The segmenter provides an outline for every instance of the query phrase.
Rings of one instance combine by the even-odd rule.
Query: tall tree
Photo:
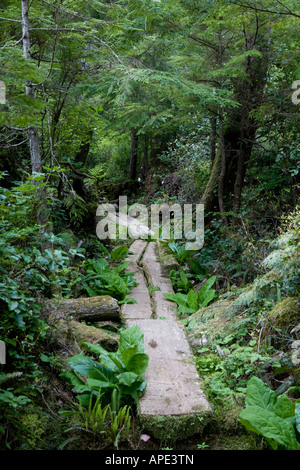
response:
[[[39,136],[37,127],[33,126],[29,126],[28,131],[29,143],[31,160],[32,170],[33,173],[42,173],[42,163],[40,149]],[[21,0],[22,14],[22,38],[24,57],[27,61],[31,59],[30,44],[29,19],[28,13],[29,7],[28,0]],[[30,98],[34,98],[34,94],[33,83],[29,80],[26,85],[26,95],[30,97]]]

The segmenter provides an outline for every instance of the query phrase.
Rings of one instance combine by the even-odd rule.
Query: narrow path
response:
[[[175,439],[187,437],[201,431],[211,412],[211,407],[200,385],[200,380],[195,367],[192,354],[187,341],[182,323],[177,320],[176,311],[176,304],[165,299],[162,293],[172,293],[172,286],[170,280],[164,273],[157,256],[157,249],[156,242],[149,242],[137,239],[130,247],[131,254],[127,259],[130,263],[127,269],[131,272],[136,272],[135,277],[139,285],[132,289],[129,296],[136,300],[138,304],[123,304],[122,309],[122,315],[126,322],[127,326],[138,325],[144,334],[145,351],[149,356],[149,365],[145,375],[147,382],[147,388],[139,403],[139,416],[145,428],[152,432],[154,436],[163,439],[168,439],[168,434]]]

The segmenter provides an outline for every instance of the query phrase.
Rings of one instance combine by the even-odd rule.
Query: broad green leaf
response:
[[[95,379],[89,379],[91,378],[87,379],[87,386],[92,390],[96,390],[108,388],[111,388],[115,386],[115,384],[109,381],[103,381]]]
[[[143,353],[135,353],[129,360],[127,364],[127,370],[135,373],[140,376],[143,375],[146,370],[148,366],[149,361],[149,357],[147,354]]]
[[[136,348],[136,352],[144,352],[144,335],[140,329],[137,325],[133,326],[122,331],[121,330],[120,337],[120,341],[119,350],[123,357],[123,352],[131,348]]]
[[[128,366],[128,363],[133,356],[138,353],[138,345],[133,345],[135,346],[129,347],[126,349],[122,350],[121,354],[122,358],[122,360],[127,370]]]
[[[180,277],[182,281],[185,285],[187,285],[189,281],[188,280],[187,276],[184,271],[180,271]]]
[[[106,352],[101,354],[99,358],[99,362],[109,368],[115,372],[120,372],[126,369],[121,353],[119,351],[115,352],[110,352],[110,353],[106,351]]]
[[[191,314],[195,313],[195,309],[193,309],[183,305],[180,305],[178,308],[179,312],[183,314]]]
[[[111,256],[112,260],[115,260],[125,258],[128,252],[128,248],[125,246],[118,246],[120,247],[115,247],[111,252]]]
[[[300,444],[296,438],[295,430],[291,423],[286,420],[281,418],[267,408],[262,408],[259,406],[253,406],[251,405],[244,409],[240,414],[241,422],[247,429],[252,430],[269,440],[273,440],[285,449],[288,450],[300,450]]]
[[[284,394],[278,397],[276,402],[274,406],[273,405],[272,410],[275,414],[284,419],[286,418],[293,417],[295,414],[295,404]]]
[[[12,311],[14,310],[18,307],[19,303],[20,302],[16,301],[9,300],[8,303],[9,310]]]
[[[144,390],[145,390],[146,385],[146,381],[144,379],[140,379],[136,378],[129,386],[124,383],[119,383],[118,389],[119,388],[120,390],[122,395],[128,395],[133,399],[135,403],[138,403],[139,398]],[[124,380],[122,379],[123,382],[130,381],[130,377],[125,376]],[[129,374],[133,374],[131,373],[126,373]]]
[[[177,302],[177,298],[176,294],[173,294],[163,293],[163,296],[167,299],[174,302],[179,303]]]
[[[71,357],[67,361],[72,369],[77,373],[82,376],[90,378],[99,380],[104,382],[108,382],[115,383],[116,380],[114,372],[109,368],[97,363],[91,359],[81,354]]]
[[[60,375],[65,379],[65,380],[75,387],[84,385],[84,383],[82,379],[81,379],[71,370],[72,371],[68,371]]]
[[[101,355],[99,354],[103,354],[101,353],[107,354],[107,350],[106,350],[99,344],[95,344],[87,342],[82,343],[88,348],[89,348],[91,352]]]
[[[129,387],[133,384],[134,384],[137,379],[138,381],[138,376],[136,373],[128,371],[118,375],[117,378],[119,383],[120,383]]]
[[[206,270],[200,264],[196,259],[192,258],[189,260],[189,264],[192,270],[195,274],[204,275],[205,275]]]
[[[277,397],[275,392],[270,389],[262,380],[257,377],[253,376],[248,383],[247,387],[246,404],[248,406],[253,406],[255,405],[260,407],[263,409],[272,409],[276,402]]]
[[[198,297],[199,307],[204,307],[208,305],[213,299],[215,295],[215,290],[212,289],[203,295],[202,296],[200,291]]]
[[[192,310],[197,311],[198,307],[198,295],[196,291],[192,290],[190,290],[187,295],[187,301],[188,305]]]
[[[118,273],[121,273],[123,271],[129,266],[130,262],[131,261],[126,261],[122,263],[114,270]]]
[[[109,265],[108,261],[104,258],[99,259],[101,260],[94,261],[90,261],[90,263],[93,269],[96,273],[101,274],[108,269],[109,269]]]
[[[206,295],[216,281],[216,276],[212,276],[214,277],[209,278],[201,288],[199,291],[198,296],[198,300],[201,305],[204,300]]]
[[[167,299],[177,303],[178,305],[182,305],[183,306],[188,307],[187,295],[181,293],[171,294],[163,293],[164,297],[167,298]]]

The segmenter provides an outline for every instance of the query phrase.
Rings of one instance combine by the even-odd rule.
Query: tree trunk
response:
[[[32,173],[42,173],[42,166],[40,150],[39,142],[38,129],[35,127],[29,127],[28,132],[30,152],[32,169]],[[28,0],[21,0],[22,8],[22,28],[23,54],[25,59],[30,60],[31,56],[30,49],[29,20],[28,13]],[[31,82],[27,82],[26,87],[26,95],[34,98],[34,93]]]
[[[42,173],[42,163],[39,140],[38,129],[31,125],[28,129],[28,134],[32,174]],[[28,8],[29,10],[28,0],[21,0],[22,12],[22,33],[23,55],[26,60],[31,60],[30,45],[29,23]],[[38,190],[38,199],[39,201],[37,209],[37,221],[40,226],[46,226],[48,221],[46,196],[44,188]],[[34,98],[33,84],[29,81],[27,81],[25,89],[26,95]]]
[[[141,171],[141,175],[143,180],[145,180],[148,171],[149,161],[148,163],[149,144],[149,139],[148,134],[145,134],[144,139],[144,146],[143,159]]]
[[[206,213],[213,209],[217,202],[215,193],[217,189],[221,170],[222,163],[221,158],[221,153],[220,149],[218,149],[214,160],[212,168],[210,172],[210,176],[205,188],[205,190],[201,198],[200,203],[204,205],[204,209]]]
[[[90,326],[80,322],[72,320],[70,323],[71,330],[73,335],[75,339],[79,344],[82,342],[88,342],[94,344],[98,344],[105,348],[108,351],[115,351],[118,349],[119,341],[117,336],[113,336],[110,334],[95,326]]]
[[[240,209],[242,192],[248,163],[250,159],[258,126],[257,122],[252,118],[251,113],[261,105],[263,97],[263,93],[268,67],[268,45],[266,44],[261,47],[261,53],[263,49],[263,57],[257,58],[248,56],[245,66],[245,71],[249,79],[237,84],[236,89],[236,95],[239,101],[242,105],[239,113],[236,113],[236,119],[239,124],[239,137],[237,151],[236,173],[233,190],[234,194],[234,208],[237,212]],[[255,39],[250,36],[245,35],[245,50],[252,50],[255,45]]]
[[[84,320],[85,321],[95,322],[100,321],[107,321],[120,322],[120,309],[118,305],[117,300],[107,295],[102,296],[90,297],[86,298],[84,297],[72,299],[64,299],[60,304],[56,300],[52,300],[47,303],[47,309],[52,317],[54,316],[58,319],[63,318],[65,319],[70,317],[75,320],[80,321]]]
[[[216,154],[216,149],[217,129],[217,119],[214,115],[211,120],[211,124],[210,143],[210,169],[212,169]]]
[[[84,165],[86,165],[88,159],[90,148],[91,140],[93,136],[93,130],[89,130],[88,133],[88,137],[84,140],[81,142],[80,147],[77,153],[75,158],[76,160]]]
[[[226,156],[224,136],[223,121],[223,111],[224,110],[220,109],[219,116],[219,122],[220,144],[221,164],[221,168],[218,181],[218,197],[219,209],[221,213],[221,216],[225,224],[228,225],[228,221],[226,216],[224,212],[225,212],[224,205],[224,180],[226,172]]]
[[[201,201],[205,206],[206,211],[214,210],[219,206],[220,211],[223,212],[221,198],[227,197],[227,202],[232,195],[233,197],[229,209],[239,210],[241,202],[241,197],[244,184],[248,161],[249,161],[254,143],[258,125],[250,114],[261,105],[265,81],[268,65],[268,58],[266,52],[263,57],[258,59],[253,57],[249,58],[245,66],[245,70],[250,80],[245,80],[237,79],[234,83],[234,100],[240,103],[240,107],[231,111],[227,111],[226,123],[224,123],[223,140],[221,135],[220,144],[220,149],[218,149],[207,185]],[[224,158],[222,161],[222,149],[223,145],[225,153],[225,173],[224,170]],[[216,196],[216,189],[218,186],[218,199]]]
[[[221,164],[221,168],[218,181],[218,200],[219,208],[223,222],[228,225],[227,218],[225,214],[224,203],[224,182],[226,171],[226,154],[224,136],[224,125],[223,127],[224,120],[224,116],[223,109],[221,106],[219,109],[219,136],[220,142]],[[218,61],[220,68],[223,66],[223,42],[222,33],[223,32],[219,31],[218,36],[219,40],[218,45]],[[219,88],[222,89],[222,80],[219,83]]]
[[[131,148],[130,161],[128,174],[128,178],[132,180],[135,180],[137,175],[137,160],[138,154],[137,156],[138,142],[138,138],[137,133],[135,129],[131,129]]]

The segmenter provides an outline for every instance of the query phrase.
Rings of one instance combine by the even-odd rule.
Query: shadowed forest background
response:
[[[112,1],[84,0],[0,0],[0,80],[5,84],[5,101],[0,106],[0,339],[6,343],[6,364],[0,365],[0,449],[152,449],[171,448],[194,449],[300,449],[300,401],[299,197],[300,177],[299,98],[300,79],[299,50],[300,8],[297,0],[134,0]],[[88,337],[76,336],[70,326],[58,331],[51,315],[51,302],[108,295],[122,306],[134,283],[121,266],[128,253],[130,241],[100,241],[96,235],[96,209],[101,202],[118,202],[118,196],[127,196],[129,204],[205,204],[205,245],[200,251],[186,252],[183,239],[165,246],[176,262],[169,275],[178,298],[179,317],[186,328],[200,377],[215,414],[201,436],[177,443],[170,434],[161,441],[143,431],[135,411],[143,381],[127,383],[128,390],[105,377],[101,383],[111,393],[101,399],[91,385],[79,378],[71,358],[80,352],[96,361],[100,350],[87,350]],[[110,351],[117,351],[124,325],[105,320],[98,328],[104,333],[96,342]],[[190,290],[198,292],[212,278],[214,291],[204,305],[188,304]],[[270,394],[265,422],[257,423],[254,394]],[[245,389],[253,376],[256,393]]]

